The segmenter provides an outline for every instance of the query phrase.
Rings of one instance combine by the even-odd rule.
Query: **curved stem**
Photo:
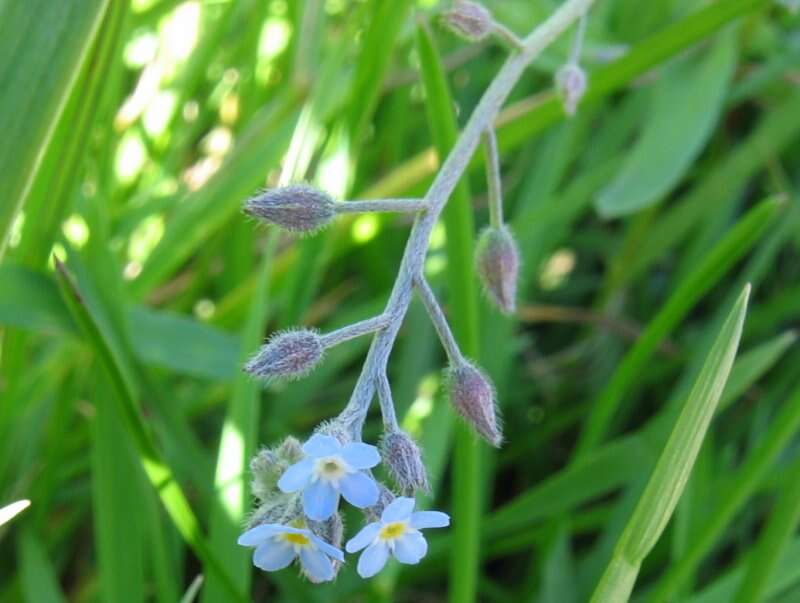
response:
[[[449,360],[452,365],[462,364],[464,359],[443,311],[427,281],[424,277],[420,275],[414,280],[421,299],[429,315]]]

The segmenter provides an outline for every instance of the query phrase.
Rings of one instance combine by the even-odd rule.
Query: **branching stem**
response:
[[[369,333],[373,333],[382,329],[389,325],[389,318],[385,315],[380,315],[342,328],[321,336],[321,341],[324,348],[329,348],[349,340]]]
[[[376,380],[376,387],[381,411],[383,420],[384,430],[386,434],[400,431],[397,419],[390,385],[386,373],[381,373]]]
[[[486,165],[488,190],[488,203],[491,227],[500,228],[503,223],[503,208],[502,191],[499,158],[496,136],[494,129],[490,126],[484,134],[485,161]]]
[[[397,278],[387,303],[385,315],[390,317],[390,323],[374,337],[360,376],[349,401],[341,415],[342,420],[349,421],[354,438],[360,439],[362,426],[371,401],[374,396],[378,376],[385,373],[390,353],[411,299],[415,280],[421,273],[431,233],[444,207],[470,161],[484,132],[492,125],[499,110],[528,65],[553,41],[588,10],[595,0],[567,0],[552,15],[525,38],[519,52],[510,56],[483,95],[426,194],[427,211],[418,216],[410,233]]]

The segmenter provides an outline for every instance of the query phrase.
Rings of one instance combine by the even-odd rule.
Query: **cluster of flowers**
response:
[[[414,511],[415,501],[409,497],[395,497],[371,477],[368,471],[380,463],[381,455],[375,446],[359,442],[343,442],[331,435],[317,433],[301,446],[295,438],[288,438],[276,449],[262,451],[252,462],[253,490],[262,503],[250,523],[255,525],[242,534],[237,542],[241,545],[255,548],[252,563],[264,571],[282,570],[298,558],[303,573],[313,582],[331,581],[345,559],[341,550],[342,522],[338,512],[340,497],[359,509],[364,509],[372,519],[345,546],[347,553],[361,552],[356,570],[364,578],[372,577],[384,567],[390,555],[405,564],[417,564],[427,554],[427,543],[420,529],[449,526],[449,516],[439,511]]]
[[[243,368],[262,380],[302,377],[322,361],[326,349],[363,334],[377,334],[350,402],[337,418],[320,426],[304,445],[291,436],[272,449],[261,450],[251,462],[252,491],[259,504],[238,544],[254,548],[253,564],[267,572],[282,569],[298,559],[302,573],[315,583],[333,580],[345,560],[342,550],[344,530],[339,510],[340,497],[365,513],[367,524],[343,545],[348,554],[360,552],[356,571],[365,578],[376,575],[392,556],[404,564],[416,564],[426,555],[428,546],[421,529],[448,527],[450,517],[439,511],[415,511],[414,492],[429,490],[427,474],[416,442],[398,426],[386,372],[386,359],[406,310],[412,289],[417,291],[435,327],[449,360],[446,381],[452,406],[477,434],[496,447],[502,442],[494,389],[486,374],[461,354],[442,310],[420,267],[432,226],[447,198],[393,199],[340,202],[312,186],[297,184],[260,193],[246,202],[244,213],[296,233],[309,234],[325,227],[340,214],[366,212],[431,212],[429,219],[416,222],[408,244],[395,289],[384,314],[325,334],[304,327],[276,334]],[[486,155],[490,225],[481,233],[476,246],[476,269],[489,299],[504,313],[514,312],[520,260],[516,242],[503,217],[499,156],[494,132],[487,118],[486,131],[482,133]],[[444,14],[444,22],[459,35],[474,41],[494,34],[515,50],[525,51],[525,42],[494,20],[487,9],[466,0],[457,0],[452,11]],[[385,432],[379,448],[360,441],[362,427],[374,392],[379,397]],[[587,82],[573,71],[559,75],[558,81],[566,112],[573,112]],[[400,495],[375,480],[370,471],[382,462]],[[572,55],[576,64],[584,29],[582,25]]]

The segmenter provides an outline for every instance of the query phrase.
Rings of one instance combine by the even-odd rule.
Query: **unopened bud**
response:
[[[334,200],[327,194],[311,186],[303,184],[298,184],[269,190],[253,197],[245,203],[244,212],[252,216],[275,224],[289,231],[307,233],[315,231],[326,226],[336,215]]]
[[[493,445],[499,447],[502,441],[502,435],[498,422],[494,389],[487,377],[478,368],[467,362],[450,367],[447,372],[447,380],[451,402],[455,409],[476,431],[480,435]]]
[[[280,445],[272,449],[263,448],[250,460],[251,484],[251,492],[261,502],[274,498],[279,493],[277,482],[288,467],[302,459],[304,455],[299,442],[296,438],[289,436]]]
[[[575,114],[579,103],[583,97],[587,89],[588,79],[585,71],[576,63],[571,62],[564,65],[557,71],[555,79],[557,91],[562,101],[565,113],[570,116]]]
[[[442,17],[444,24],[456,34],[470,41],[480,41],[494,30],[494,21],[490,11],[480,4],[466,0],[457,0],[451,10],[444,13]]]
[[[396,431],[386,434],[381,443],[381,453],[383,460],[395,482],[404,494],[412,495],[415,490],[429,492],[429,485],[426,471],[419,448],[412,438],[402,431]]]
[[[337,419],[322,422],[315,431],[317,433],[333,437],[343,445],[352,442],[353,440],[351,432],[347,424]]]
[[[311,371],[321,359],[324,351],[320,337],[316,332],[305,329],[296,329],[279,333],[274,336],[246,363],[244,370],[257,377],[264,379],[301,377]]]
[[[247,524],[248,529],[258,525],[274,523],[285,525],[303,515],[300,507],[297,503],[298,496],[294,495],[287,495],[279,493],[270,499],[264,501],[259,505],[248,519]]]
[[[476,258],[477,270],[484,285],[485,291],[503,313],[514,313],[516,306],[516,296],[518,276],[520,262],[518,249],[512,234],[507,227],[502,226],[498,228],[492,227],[485,229],[479,238],[476,249]]]

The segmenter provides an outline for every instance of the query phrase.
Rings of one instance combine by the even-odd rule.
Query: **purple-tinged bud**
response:
[[[447,371],[447,380],[451,402],[456,411],[474,428],[476,432],[494,446],[499,447],[503,439],[498,419],[494,389],[490,381],[480,370],[470,363],[466,362],[458,365],[449,367]]]
[[[515,312],[517,284],[520,262],[518,249],[512,234],[507,227],[502,226],[498,228],[490,227],[485,229],[480,236],[476,248],[476,260],[477,270],[482,281],[487,294],[503,313],[509,314]]]
[[[451,31],[469,41],[480,41],[489,35],[494,30],[494,20],[489,10],[480,4],[466,0],[456,0],[455,4],[451,10],[446,12],[442,16],[443,22]]]
[[[315,534],[333,546],[337,548],[341,549],[344,532],[344,527],[341,515],[337,512],[332,515],[329,519],[320,522],[318,521],[307,520],[309,529]]]
[[[311,186],[303,184],[297,184],[266,191],[251,198],[246,202],[243,209],[245,213],[259,219],[276,224],[289,231],[303,233],[311,233],[328,225],[336,215],[335,201],[327,194]]]
[[[562,66],[557,72],[555,77],[556,89],[561,99],[565,113],[570,116],[575,114],[579,103],[587,90],[588,80],[586,72],[577,64],[571,62]]]
[[[422,460],[421,453],[417,445],[411,437],[402,431],[395,431],[385,435],[381,443],[381,455],[394,481],[404,494],[413,495],[414,490],[420,490],[424,492],[429,492],[429,484],[426,470]]]
[[[244,370],[253,375],[263,379],[286,378],[298,378],[310,372],[318,363],[321,359],[324,351],[320,336],[316,332],[306,329],[295,329],[282,332],[275,335],[245,364]]]

